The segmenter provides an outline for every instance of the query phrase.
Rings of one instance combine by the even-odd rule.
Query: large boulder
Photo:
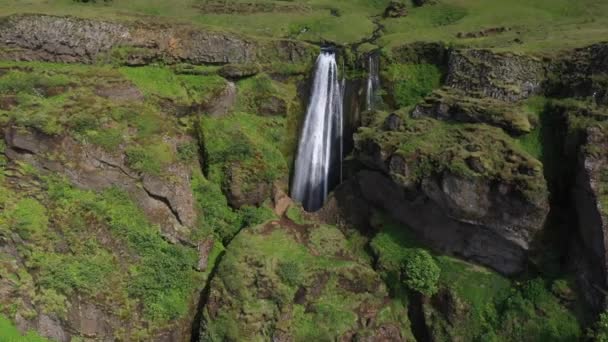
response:
[[[385,131],[376,127],[368,127],[361,129],[356,138],[355,157],[366,166],[356,176],[356,186],[364,199],[373,205],[387,211],[395,218],[411,227],[424,240],[434,247],[451,254],[459,255],[491,267],[505,274],[514,274],[523,270],[527,254],[536,236],[541,230],[549,210],[547,187],[543,175],[542,164],[518,148],[511,138],[499,129],[483,125],[453,125],[430,119],[410,119],[402,117],[403,122],[397,131]]]

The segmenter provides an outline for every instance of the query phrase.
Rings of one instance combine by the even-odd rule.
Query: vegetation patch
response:
[[[448,340],[458,339],[469,340],[540,340],[544,341],[567,340],[576,340],[581,337],[581,328],[575,315],[569,311],[551,291],[552,285],[557,283],[569,287],[562,281],[554,282],[537,278],[520,281],[511,281],[490,270],[447,256],[430,256],[407,228],[378,214],[374,224],[381,230],[371,241],[372,250],[378,259],[377,268],[391,289],[393,296],[407,302],[409,294],[405,288],[415,289],[423,283],[422,289],[429,289],[426,285],[435,283],[436,272],[428,270],[438,267],[439,278],[437,284],[440,293],[446,289],[452,293],[451,305],[456,316],[446,317],[441,308],[430,305],[425,307],[429,314],[429,326],[433,331],[433,336]],[[400,268],[404,263],[408,265],[428,265],[422,273],[417,268],[413,274],[422,281],[408,283],[407,272],[403,282],[397,281],[402,273]],[[421,258],[422,253],[429,255]],[[438,298],[439,294],[431,300]]]
[[[340,247],[346,245],[346,240],[338,228],[327,226],[316,227],[312,225],[294,227],[292,222],[282,220],[268,222],[252,229],[243,230],[230,244],[218,268],[217,277],[212,280],[209,304],[221,306],[217,314],[207,308],[204,313],[206,327],[203,338],[216,339],[232,338],[251,340],[261,339],[265,336],[290,336],[295,340],[327,340],[336,338],[350,330],[365,334],[372,333],[379,324],[396,324],[392,317],[406,317],[403,307],[385,303],[386,290],[374,272]],[[382,318],[366,328],[357,325],[359,312],[365,308],[372,310],[383,308]],[[310,236],[310,244],[300,241],[297,232],[301,229],[307,230]],[[244,311],[249,319],[240,319]],[[342,252],[336,255],[336,248]]]
[[[441,72],[435,65],[427,64],[390,64],[383,73],[383,77],[388,80],[392,88],[392,96],[397,107],[408,107],[417,103],[434,90],[440,86],[441,76]]]

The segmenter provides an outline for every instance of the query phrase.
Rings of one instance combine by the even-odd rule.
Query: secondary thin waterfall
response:
[[[300,139],[295,165],[295,171],[292,184],[292,198],[302,203],[305,210],[312,211],[319,209],[323,204],[327,196],[331,183],[336,181],[341,175],[341,167],[343,151],[342,139],[343,125],[342,90],[338,78],[338,70],[334,53],[329,51],[322,51],[317,60],[312,91]]]
[[[371,110],[375,109],[377,101],[377,92],[380,88],[379,67],[379,62],[378,55],[374,53],[369,55],[368,64],[368,76],[367,83],[366,100],[366,104],[367,110]]]

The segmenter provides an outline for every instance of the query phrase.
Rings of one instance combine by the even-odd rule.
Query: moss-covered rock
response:
[[[363,263],[350,251],[344,235],[335,227],[308,223],[297,223],[287,219],[268,222],[255,228],[244,230],[233,240],[219,264],[217,273],[211,283],[210,293],[204,310],[201,340],[206,341],[227,339],[257,341],[273,339],[288,340],[321,340],[371,338],[384,338],[390,340],[404,340],[410,336],[405,309],[398,303],[388,299],[387,289],[374,271]]]
[[[432,95],[425,98],[424,102],[416,105],[412,113],[412,117],[416,118],[425,117],[429,117],[441,120],[456,122],[471,123],[483,123],[502,128],[509,133],[516,135],[520,135],[528,133],[534,128],[530,118],[533,117],[522,104],[518,106],[512,104],[490,98],[478,98],[466,96],[463,92],[456,89],[446,88],[434,91]]]
[[[506,273],[515,273],[522,270],[525,255],[537,233],[541,230],[549,208],[547,188],[543,175],[542,164],[520,149],[513,139],[497,128],[481,125],[447,123],[428,118],[412,119],[401,112],[402,123],[398,131],[384,131],[381,127],[384,115],[377,114],[370,127],[361,128],[356,136],[355,157],[369,168],[380,172],[363,172],[357,176],[360,189],[364,197],[374,204],[387,210],[437,246],[468,257]],[[491,248],[479,248],[482,244],[492,244]]]
[[[447,86],[457,88],[472,96],[492,98],[510,102],[517,101],[541,92],[546,71],[544,62],[534,57],[507,53],[496,53],[489,50],[464,49],[460,50],[452,50],[449,55],[447,76],[445,82]]]

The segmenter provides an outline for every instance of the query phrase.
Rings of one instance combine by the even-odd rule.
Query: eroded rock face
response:
[[[348,191],[361,194],[363,200],[390,213],[393,217],[406,224],[430,245],[444,252],[460,256],[491,267],[505,274],[514,274],[523,270],[527,252],[531,249],[531,243],[542,228],[549,209],[547,189],[540,162],[512,146],[508,137],[498,129],[480,125],[472,125],[461,128],[429,119],[408,119],[395,129],[386,131],[376,127],[362,129],[356,138],[355,156],[365,167],[355,177],[356,181]],[[352,205],[337,205],[341,208],[356,207]],[[439,138],[433,131],[441,131]],[[335,196],[338,200],[346,196]]]
[[[225,88],[207,104],[204,107],[204,111],[208,114],[212,116],[222,116],[227,114],[231,112],[237,100],[237,89],[236,85],[232,82],[227,82]]]
[[[81,145],[69,136],[59,137],[52,137],[20,128],[10,127],[5,130],[6,154],[9,159],[27,161],[41,170],[45,170],[64,175],[75,185],[85,189],[100,190],[117,186],[128,192],[147,215],[152,222],[159,224],[165,237],[172,242],[188,241],[189,228],[195,225],[197,216],[190,186],[190,171],[186,165],[174,164],[170,166],[171,181],[152,175],[141,175],[127,167],[124,153],[110,153],[91,145]]]
[[[586,141],[579,153],[576,179],[573,190],[573,195],[578,215],[580,233],[585,247],[585,253],[592,267],[596,284],[603,288],[608,287],[608,210],[607,206],[608,186],[608,142],[608,135],[605,130],[598,127],[591,127],[586,129]]]
[[[304,43],[292,41],[269,41],[263,43],[234,34],[199,30],[186,26],[177,26],[165,27],[158,25],[142,25],[43,15],[15,15],[4,20],[0,25],[0,46],[11,47],[3,52],[1,57],[10,59],[89,63],[105,57],[113,48],[125,47],[125,63],[131,65],[141,65],[160,60],[167,63],[186,62],[195,64],[210,63],[220,64],[233,63],[249,63],[271,60],[282,60],[286,62],[309,62],[316,53],[316,49]]]
[[[446,85],[463,91],[470,96],[492,98],[509,102],[517,101],[539,93],[545,77],[545,66],[542,61],[532,57],[520,55],[495,53],[488,50],[452,50],[449,55]]]
[[[564,54],[552,62],[549,69],[550,73],[549,78],[545,87],[548,95],[562,97],[593,97],[594,101],[601,105],[608,105],[608,43],[600,43],[576,50]]]
[[[482,201],[506,202],[506,198],[489,198],[498,194],[491,192],[487,185],[471,184],[462,179],[464,189],[452,188],[443,182],[459,182],[455,180],[429,180],[422,191],[407,191],[396,185],[391,179],[379,172],[363,171],[357,175],[357,185],[364,198],[374,206],[384,209],[397,219],[406,224],[426,242],[443,252],[463,257],[491,267],[505,274],[512,274],[522,271],[530,239],[540,228],[548,208],[534,208],[528,213],[521,213],[526,217],[520,222],[519,217],[506,214],[511,217],[510,222],[503,221],[500,215],[502,209]],[[455,198],[472,200],[471,203],[454,203]],[[536,226],[526,226],[527,220]],[[480,190],[481,194],[474,193],[475,190]]]

